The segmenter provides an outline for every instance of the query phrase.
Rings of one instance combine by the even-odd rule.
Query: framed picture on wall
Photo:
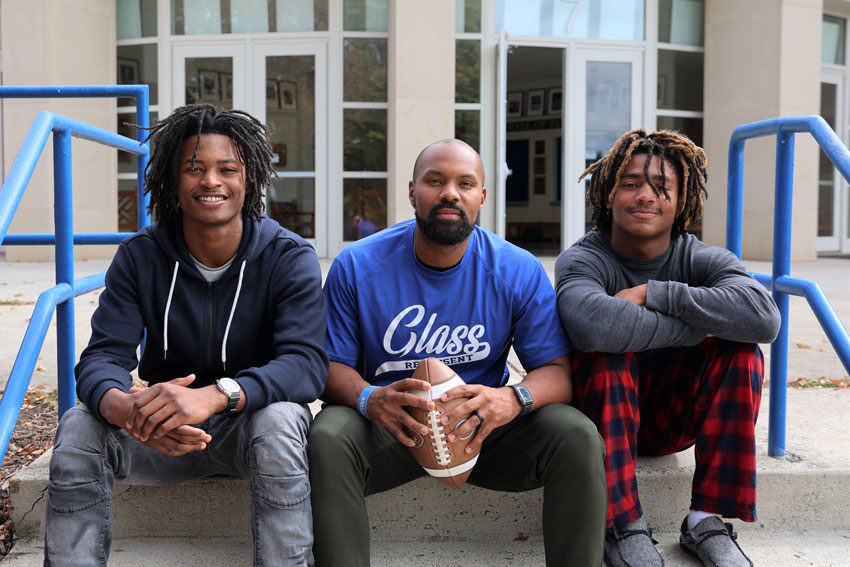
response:
[[[275,109],[280,108],[280,101],[278,89],[278,85],[277,81],[273,80],[266,80],[266,107]]]
[[[297,110],[297,84],[293,81],[278,81],[280,96],[280,108],[286,110]]]
[[[139,84],[139,62],[133,59],[117,58],[118,84],[122,85],[133,84]]]
[[[507,110],[506,115],[508,118],[521,117],[523,109],[523,97],[524,93],[521,91],[507,93],[507,99],[506,106]]]
[[[232,73],[224,73],[224,72],[220,74],[221,80],[222,100],[226,102],[232,102],[233,98],[233,77]]]
[[[192,86],[187,85],[186,90],[186,104],[193,104],[199,101],[200,97],[197,86],[196,85]]]
[[[559,115],[562,113],[563,97],[562,88],[550,88],[548,91],[548,114],[553,115]]]
[[[545,90],[543,89],[528,90],[527,116],[540,116],[544,113],[545,95]]]
[[[202,99],[206,101],[215,100],[220,100],[220,95],[219,74],[217,71],[207,70],[198,70],[199,77],[200,93]]]

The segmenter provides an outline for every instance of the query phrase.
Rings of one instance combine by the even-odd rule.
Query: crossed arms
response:
[[[763,343],[773,341],[778,331],[780,322],[777,308],[767,291],[751,277],[731,253],[713,248],[702,254],[695,253],[690,265],[685,267],[692,282],[650,280],[637,285],[627,285],[623,276],[616,271],[614,260],[581,253],[575,254],[563,253],[556,263],[557,295],[558,307],[562,322],[574,347],[587,352],[639,352],[658,348],[696,345],[709,335],[740,342]]]

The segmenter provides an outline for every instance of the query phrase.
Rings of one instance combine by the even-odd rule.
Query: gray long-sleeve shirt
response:
[[[750,343],[767,343],[774,339],[779,330],[780,318],[777,307],[767,290],[748,274],[736,256],[725,249],[706,245],[692,235],[673,239],[667,251],[657,258],[645,259],[628,258],[615,251],[607,237],[598,232],[589,232],[558,257],[556,265],[557,298],[560,318],[575,349],[591,352],[637,352],[666,347],[697,345],[708,333],[724,339]],[[647,283],[646,306],[639,306],[629,301],[613,297],[619,291]]]

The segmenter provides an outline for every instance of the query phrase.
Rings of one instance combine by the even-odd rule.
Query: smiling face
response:
[[[182,212],[184,231],[196,228],[231,227],[241,229],[242,219],[242,209],[245,197],[245,168],[239,156],[236,145],[233,140],[223,134],[202,134],[197,152],[193,161],[196,138],[193,136],[185,140],[181,146],[178,179],[177,198]]]
[[[608,206],[612,213],[611,243],[616,250],[626,256],[636,258],[651,258],[664,254],[670,243],[672,226],[676,216],[679,197],[679,177],[672,163],[665,160],[663,177],[661,170],[661,159],[652,155],[648,170],[649,176],[657,188],[666,188],[666,192],[660,191],[658,195],[648,181],[644,170],[649,154],[633,155],[622,173],[611,202]]]
[[[443,141],[435,144],[425,150],[418,160],[414,173],[415,179],[409,183],[409,196],[416,213],[417,227],[424,237],[438,245],[453,246],[465,241],[473,230],[475,222],[486,198],[486,189],[483,185],[483,168],[476,152],[464,143],[453,141]]]

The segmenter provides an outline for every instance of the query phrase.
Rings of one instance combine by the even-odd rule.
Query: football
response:
[[[465,422],[468,416],[464,416],[444,426],[439,419],[447,412],[464,402],[467,398],[457,398],[446,403],[440,402],[440,396],[445,392],[465,382],[448,366],[436,358],[427,358],[420,362],[411,377],[431,383],[431,389],[427,391],[417,390],[409,392],[421,397],[433,400],[436,408],[430,411],[411,407],[406,408],[412,417],[430,428],[427,437],[408,429],[407,434],[417,443],[411,450],[418,463],[424,468],[427,473],[449,486],[460,486],[466,482],[478,457],[478,453],[466,454],[465,449],[477,431],[477,427],[466,437],[451,443],[447,440],[448,434]]]

